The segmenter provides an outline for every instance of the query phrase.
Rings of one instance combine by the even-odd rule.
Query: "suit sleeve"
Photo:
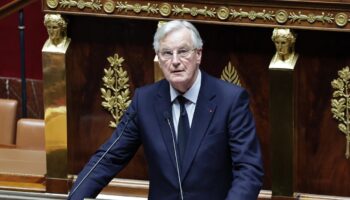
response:
[[[228,120],[229,138],[229,143],[232,160],[232,173],[233,179],[232,184],[227,196],[226,200],[256,200],[262,185],[263,170],[260,146],[256,133],[255,124],[253,117],[249,109],[249,98],[247,93],[245,90],[241,90],[236,100],[234,100],[230,111],[230,115]]]
[[[121,122],[120,122],[110,138],[101,146],[91,158],[80,173],[72,189],[68,199],[75,200],[85,199],[86,197],[95,198],[99,193],[111,180],[118,172],[122,170],[131,159],[136,152],[141,143],[137,123],[136,105],[137,103],[137,89],[131,104],[122,118]],[[102,160],[100,160],[101,156],[102,156],[112,144],[112,147]],[[98,160],[101,162],[94,168],[93,167]],[[112,143],[117,140],[117,141],[113,146]],[[85,177],[90,171],[92,172],[86,177]],[[135,115],[135,117],[130,117],[131,115]],[[121,134],[124,129],[123,136]]]

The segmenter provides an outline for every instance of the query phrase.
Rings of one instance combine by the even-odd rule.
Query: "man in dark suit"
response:
[[[70,195],[70,199],[81,199],[85,197],[95,197],[108,182],[125,166],[135,153],[140,145],[143,144],[148,165],[150,186],[149,191],[149,199],[158,200],[222,200],[226,199],[237,200],[256,200],[261,188],[263,172],[260,147],[256,134],[254,120],[249,109],[248,94],[244,89],[212,77],[199,69],[202,53],[202,41],[198,32],[193,25],[185,21],[171,21],[160,27],[154,37],[154,48],[158,57],[165,79],[148,86],[136,89],[132,102],[116,130],[111,137],[95,154],[79,175]],[[95,164],[105,153],[105,157],[95,166]]]

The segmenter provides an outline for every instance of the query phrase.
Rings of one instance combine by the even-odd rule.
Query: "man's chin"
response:
[[[177,78],[173,78],[169,81],[173,84],[176,85],[180,85],[185,83],[185,79],[181,77],[175,77]]]
[[[170,83],[175,89],[180,90],[186,85],[186,81],[183,80],[185,79],[178,80],[180,79],[173,80],[175,79],[169,81]]]
[[[171,80],[171,82],[178,83],[184,82],[186,79],[182,74],[172,74],[170,78]]]

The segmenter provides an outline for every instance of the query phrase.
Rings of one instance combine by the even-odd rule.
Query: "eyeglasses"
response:
[[[165,50],[161,51],[158,53],[160,58],[164,60],[169,60],[173,58],[175,54],[180,58],[184,59],[189,57],[194,50],[196,50],[195,48],[193,49],[187,49],[171,50]]]

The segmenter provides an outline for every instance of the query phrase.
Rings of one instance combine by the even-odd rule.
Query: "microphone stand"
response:
[[[184,198],[183,196],[183,192],[182,185],[180,175],[179,166],[177,152],[175,141],[174,134],[170,121],[170,117],[171,118],[169,113],[167,112],[163,112],[164,116],[166,119],[170,129],[172,137],[173,148],[174,150],[176,166],[178,182],[179,184],[180,194],[181,200],[185,199]]]

